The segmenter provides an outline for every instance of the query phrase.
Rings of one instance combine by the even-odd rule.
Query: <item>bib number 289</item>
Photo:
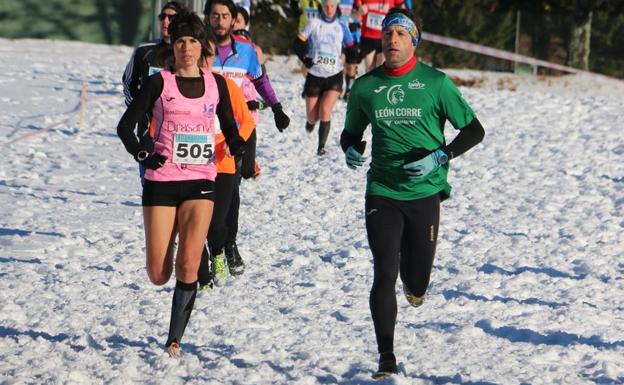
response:
[[[207,164],[213,159],[214,153],[214,144],[213,135],[209,134],[200,134],[176,133],[174,137],[173,152],[173,163],[190,164]]]

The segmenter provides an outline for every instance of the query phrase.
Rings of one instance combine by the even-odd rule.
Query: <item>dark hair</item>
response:
[[[388,12],[386,16],[387,17],[388,17],[392,14],[400,13],[406,16],[413,21],[415,25],[418,30],[419,35],[422,35],[423,30],[421,18],[417,16],[410,10],[402,8],[396,7],[392,7]]]
[[[208,16],[210,15],[212,9],[212,5],[217,4],[226,6],[229,10],[232,16],[232,18],[236,18],[237,14],[237,8],[233,1],[231,0],[208,0],[205,5],[203,13]]]
[[[169,30],[172,46],[180,38],[184,36],[190,36],[200,41],[202,48],[202,56],[206,56],[208,54],[206,46],[206,27],[198,15],[193,12],[184,11],[177,14],[169,26]]]
[[[206,43],[210,42],[211,44],[212,45],[206,44],[208,52],[207,56],[217,55],[216,51],[218,47],[218,41],[211,27],[207,25],[205,28],[206,36]]]
[[[173,0],[166,3],[165,3],[161,9],[161,13],[162,12],[166,9],[171,9],[178,13],[188,10],[184,4],[177,0]]]
[[[247,25],[249,24],[250,16],[246,9],[245,8],[241,6],[237,6],[237,13],[242,15],[244,19],[245,23],[245,25]]]

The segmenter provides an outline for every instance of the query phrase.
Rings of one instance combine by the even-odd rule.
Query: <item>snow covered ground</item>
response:
[[[131,48],[68,42],[0,39],[0,145],[3,161],[0,166],[0,384],[373,384],[369,374],[376,368],[377,352],[367,300],[373,272],[363,220],[365,170],[351,171],[345,165],[337,140],[344,121],[345,103],[336,106],[328,156],[316,157],[316,137],[305,134],[301,78],[294,58],[276,57],[268,65],[273,84],[293,122],[283,135],[274,128],[270,112],[264,112],[259,127],[259,157],[264,173],[258,181],[243,183],[239,246],[248,266],[244,275],[198,300],[183,342],[183,357],[178,361],[163,355],[174,280],[162,288],[150,285],[144,270],[144,241],[137,168],[116,136],[115,127],[124,109],[120,78]],[[399,307],[395,346],[402,373],[384,383],[409,384],[624,384],[624,85],[618,81],[587,77],[541,78],[469,71],[448,71],[463,79],[476,79],[478,87],[461,87],[486,129],[485,142],[452,163],[451,181],[455,195],[443,204],[439,245],[427,302],[419,309],[410,308],[397,287]],[[78,103],[83,83],[88,87],[87,116],[80,126]]]

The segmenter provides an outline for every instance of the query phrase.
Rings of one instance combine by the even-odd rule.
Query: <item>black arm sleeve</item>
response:
[[[232,155],[242,155],[244,142],[238,131],[238,127],[234,117],[226,82],[224,78],[217,74],[213,74],[218,87],[219,97],[219,102],[217,106],[217,116],[219,120],[220,126]]]
[[[132,101],[126,110],[119,122],[117,128],[117,133],[124,145],[126,149],[131,155],[135,156],[137,152],[142,149],[134,132],[135,125],[143,120],[146,114],[150,112],[155,102],[161,94],[164,84],[162,76],[158,74],[150,77],[144,87],[141,87],[137,95]]]
[[[358,147],[362,141],[362,135],[358,136],[353,135],[349,133],[345,130],[343,130],[341,134],[340,140],[340,144],[343,151],[344,152],[346,152],[349,147],[352,146]]]
[[[482,141],[485,134],[484,129],[478,119],[474,118],[467,126],[461,129],[458,135],[454,138],[452,142],[443,148],[443,149],[450,159],[457,157],[464,153]]]
[[[299,37],[295,37],[294,41],[293,42],[293,47],[294,51],[299,59],[302,61],[306,57],[308,50],[308,46],[307,41],[302,41]]]

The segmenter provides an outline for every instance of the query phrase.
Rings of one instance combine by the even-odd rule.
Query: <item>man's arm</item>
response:
[[[482,141],[485,135],[484,128],[476,117],[468,125],[463,128],[461,128],[459,134],[453,139],[451,143],[443,147],[442,150],[449,156],[449,160],[461,155]]]

